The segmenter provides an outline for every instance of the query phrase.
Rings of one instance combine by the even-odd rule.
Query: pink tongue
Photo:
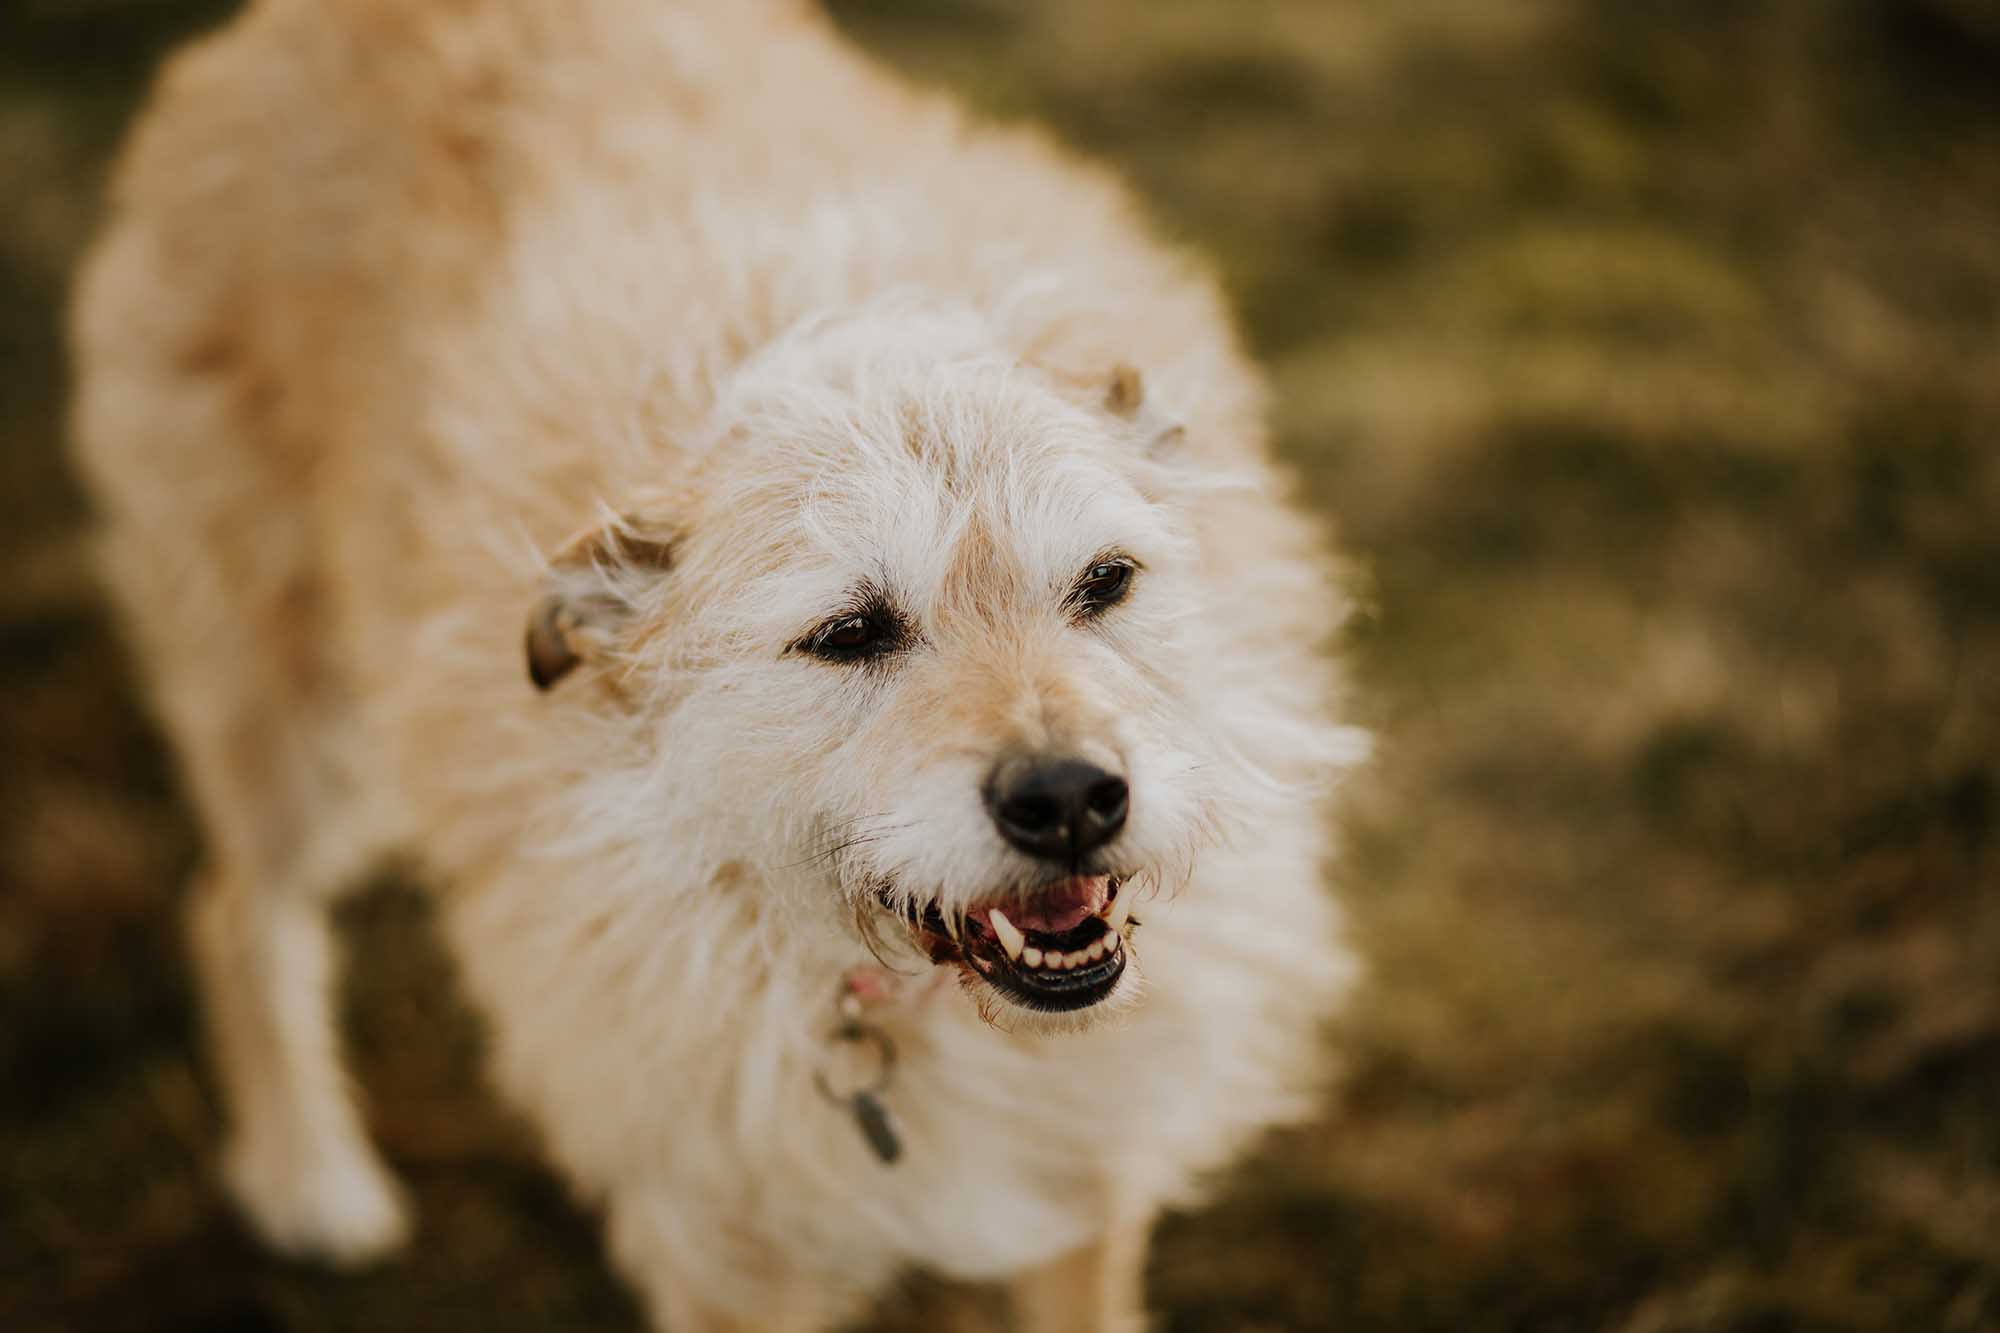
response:
[[[1074,928],[1103,909],[1108,897],[1108,879],[1103,876],[1091,877],[1074,877],[1045,889],[1026,904],[1007,904],[1002,907],[1010,921],[1020,929],[1047,934],[1061,934]]]

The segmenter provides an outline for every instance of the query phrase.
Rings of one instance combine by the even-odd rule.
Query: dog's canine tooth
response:
[[[1115,953],[1121,946],[1122,938],[1115,930],[1107,933],[1103,941],[1106,954]]]
[[[1129,884],[1122,887],[1103,919],[1114,933],[1122,932],[1130,915],[1133,893],[1129,891]]]
[[[1005,915],[1000,909],[996,908],[989,911],[989,920],[995,932],[1011,960],[1018,960],[1022,957],[1026,943],[1024,935]]]

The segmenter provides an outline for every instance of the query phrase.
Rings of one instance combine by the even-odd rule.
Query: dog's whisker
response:
[[[858,934],[871,957],[879,966],[892,971],[896,970],[885,953],[885,947],[880,934],[878,915],[870,909],[870,905],[865,900],[855,899],[852,904],[854,923]]]
[[[782,864],[776,868],[783,870],[795,870],[806,866],[830,862],[854,848],[870,845],[912,828],[915,824],[907,823],[886,825],[840,839],[797,861]],[[827,832],[832,833],[878,817],[865,815],[842,821],[828,828]]]

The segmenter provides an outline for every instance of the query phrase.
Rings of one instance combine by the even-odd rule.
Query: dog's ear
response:
[[[1145,440],[1145,450],[1150,456],[1171,454],[1185,437],[1185,428],[1162,412],[1147,405],[1143,377],[1137,367],[1121,362],[1112,368],[1105,393],[1104,406],[1110,412],[1133,423]]]
[[[545,591],[528,618],[525,641],[529,678],[538,689],[548,690],[579,665],[606,655],[637,608],[646,588],[672,565],[674,533],[666,521],[639,513],[625,513],[573,536],[553,554],[543,581]]]
[[[1144,401],[1144,387],[1142,373],[1134,366],[1121,362],[1112,368],[1105,396],[1105,407],[1118,416],[1130,418],[1136,416]]]

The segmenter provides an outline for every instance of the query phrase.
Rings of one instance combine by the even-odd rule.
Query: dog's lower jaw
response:
[[[1011,1037],[1067,1037],[1118,1025],[1134,1011],[1146,993],[1146,979],[1136,952],[1127,946],[1126,963],[1112,989],[1086,1007],[1065,1010],[1025,1005],[1007,996],[991,984],[961,968],[959,982],[985,1025]]]

